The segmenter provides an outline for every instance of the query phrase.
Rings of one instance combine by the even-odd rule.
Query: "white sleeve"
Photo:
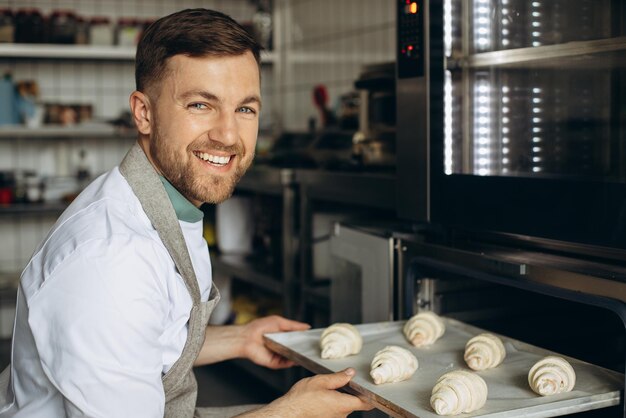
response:
[[[111,239],[88,242],[67,257],[51,275],[29,302],[29,324],[33,334],[44,372],[64,397],[68,416],[111,417],[162,417],[164,413],[164,393],[162,384],[163,352],[159,339],[164,329],[169,307],[165,277],[167,273],[169,256],[164,249],[148,239],[123,237],[116,237]]]

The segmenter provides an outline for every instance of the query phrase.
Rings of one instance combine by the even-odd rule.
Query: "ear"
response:
[[[129,101],[132,116],[139,133],[145,135],[150,135],[151,131],[151,125],[152,117],[151,106],[149,98],[147,95],[139,91],[134,91],[131,95]]]

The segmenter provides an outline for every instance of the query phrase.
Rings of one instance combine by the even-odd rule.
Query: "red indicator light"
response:
[[[409,51],[412,51],[413,50],[413,46],[411,45],[409,45],[408,48]]]
[[[410,0],[406,0],[406,4],[410,4]]]
[[[419,10],[418,4],[416,2],[412,2],[410,5],[410,10],[409,10],[411,14],[416,14]]]

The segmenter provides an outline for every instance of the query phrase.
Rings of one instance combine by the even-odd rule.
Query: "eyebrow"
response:
[[[188,100],[195,96],[200,96],[209,101],[220,103],[223,101],[216,95],[204,90],[192,90],[184,93],[180,96],[182,100]],[[239,106],[255,103],[261,108],[262,104],[261,98],[257,95],[250,95],[243,99],[239,104]]]
[[[239,105],[245,105],[255,103],[258,105],[259,109],[260,110],[262,106],[262,102],[260,97],[256,95],[252,95],[247,97],[239,103],[241,104]]]

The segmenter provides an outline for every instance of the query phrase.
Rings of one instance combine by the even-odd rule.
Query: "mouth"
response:
[[[216,167],[224,167],[228,165],[231,161],[235,155],[222,156],[206,153],[207,152],[194,151],[193,153],[196,157],[209,164]]]

